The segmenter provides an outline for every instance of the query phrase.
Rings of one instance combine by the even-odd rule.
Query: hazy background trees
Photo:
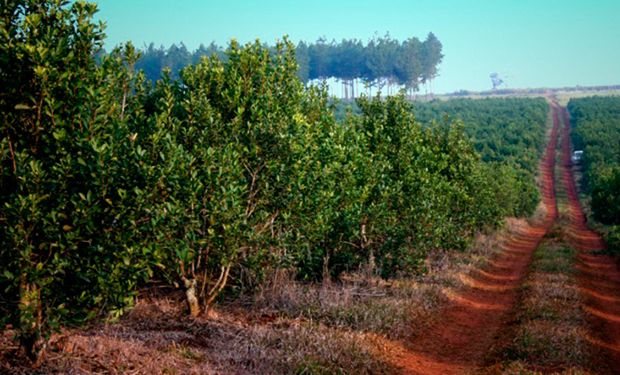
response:
[[[298,77],[305,84],[333,79],[342,84],[342,97],[347,99],[357,97],[367,88],[372,87],[389,95],[394,92],[394,87],[405,88],[410,95],[419,90],[420,86],[425,85],[432,91],[432,80],[438,76],[438,66],[443,58],[441,42],[433,33],[429,33],[423,42],[414,36],[401,42],[393,38],[388,34],[384,36],[376,36],[366,43],[358,39],[327,40],[323,37],[313,43],[299,42],[295,50],[298,67]],[[190,64],[197,64],[202,57],[215,55],[222,59],[226,58],[223,48],[213,43],[207,46],[201,44],[195,51],[189,51],[183,43],[157,47],[152,43],[142,50],[142,55],[135,67],[144,71],[147,78],[154,82],[159,79],[164,68],[170,68],[173,77],[177,77],[181,69]],[[271,50],[275,47],[264,45]]]

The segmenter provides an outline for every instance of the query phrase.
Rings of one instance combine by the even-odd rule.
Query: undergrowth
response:
[[[209,317],[194,319],[186,316],[183,293],[149,291],[141,297],[134,309],[116,324],[97,324],[85,329],[65,330],[50,340],[50,355],[37,373],[66,373],[70,372],[103,373],[129,372],[183,374],[213,374],[218,373],[259,374],[378,374],[399,372],[391,358],[395,355],[394,348],[385,343],[402,343],[418,334],[437,317],[435,312],[448,301],[443,289],[459,287],[462,282],[459,275],[482,265],[498,248],[500,233],[490,236],[480,234],[470,250],[463,252],[435,252],[426,260],[427,273],[415,279],[385,280],[363,273],[349,274],[329,283],[308,284],[297,281],[291,272],[272,272],[272,279],[255,295],[238,297],[213,309]],[[14,373],[32,373],[32,369],[10,359],[17,348],[11,347],[10,337],[6,336],[0,341],[0,373],[4,370]]]

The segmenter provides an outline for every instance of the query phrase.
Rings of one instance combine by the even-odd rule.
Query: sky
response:
[[[620,84],[620,0],[383,0],[379,1],[361,0],[245,0],[99,0],[98,19],[106,23],[106,49],[129,40],[140,48],[153,42],[156,46],[182,42],[191,50],[213,41],[225,47],[232,37],[243,43],[259,39],[270,44],[286,35],[293,41],[315,41],[322,36],[330,39],[356,38],[366,42],[376,34],[383,35],[388,33],[399,41],[414,36],[422,40],[432,31],[443,44],[444,59],[439,68],[439,75],[433,85],[434,93],[446,93],[461,90],[481,91],[491,88],[490,73],[497,72],[509,88],[525,88],[604,85]]]

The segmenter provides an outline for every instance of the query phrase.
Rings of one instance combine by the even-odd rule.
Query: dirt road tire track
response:
[[[591,369],[594,373],[607,374],[620,374],[620,271],[614,258],[600,254],[599,250],[605,249],[604,242],[598,234],[589,229],[579,201],[570,158],[570,126],[568,112],[556,102],[552,100],[550,104],[553,122],[548,144],[539,167],[542,184],[541,191],[545,216],[536,223],[519,228],[506,239],[499,254],[488,262],[487,266],[462,279],[466,287],[451,293],[451,302],[438,313],[439,319],[416,339],[409,343],[405,351],[398,358],[397,366],[406,374],[464,374],[483,370],[485,358],[514,318],[516,305],[520,298],[519,290],[526,277],[533,253],[558,217],[554,180],[555,157],[559,133],[562,126],[562,157],[560,178],[568,195],[569,241],[579,252],[577,268],[579,289],[582,294],[584,303],[582,307],[588,318],[589,334],[586,338],[598,354]]]
[[[555,111],[560,112],[563,121],[562,132],[562,182],[565,186],[567,192],[569,207],[570,226],[569,230],[571,243],[579,252],[579,262],[577,266],[579,289],[582,294],[584,303],[582,307],[585,312],[589,325],[589,334],[586,338],[593,346],[597,354],[592,370],[602,374],[620,374],[620,272],[614,258],[600,253],[605,247],[602,239],[598,234],[589,229],[578,196],[571,162],[570,129],[569,112],[564,108],[555,107]]]
[[[547,146],[539,167],[542,184],[541,192],[545,215],[539,221],[531,225],[525,224],[516,230],[504,241],[501,252],[495,257],[489,260],[487,266],[474,272],[463,280],[466,287],[452,293],[450,303],[438,313],[439,320],[415,340],[409,343],[406,352],[398,361],[403,374],[462,374],[474,372],[482,366],[488,352],[496,343],[499,336],[514,318],[516,305],[520,296],[520,287],[525,279],[534,251],[557,217],[557,210],[554,185],[555,154],[558,137],[559,125],[558,111],[554,111],[553,125]]]

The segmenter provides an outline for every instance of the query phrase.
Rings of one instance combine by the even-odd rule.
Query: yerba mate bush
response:
[[[79,1],[69,6],[63,1],[9,1],[1,6],[0,50],[0,110],[2,114],[0,181],[0,259],[2,275],[0,279],[2,324],[12,323],[28,355],[36,360],[48,332],[64,321],[79,322],[106,311],[116,315],[131,301],[138,283],[148,278],[156,249],[139,247],[133,238],[139,235],[142,206],[132,195],[141,195],[139,189],[145,185],[132,170],[140,168],[133,160],[137,150],[130,123],[143,121],[140,102],[143,94],[139,76],[132,73],[131,66],[136,58],[131,47],[115,51],[98,66],[92,55],[101,48],[103,37],[101,27],[90,22],[97,7]]]
[[[139,56],[130,44],[103,55],[103,27],[91,21],[97,7],[84,1],[5,1],[0,9],[0,208],[0,307],[2,328],[12,326],[29,358],[39,361],[49,334],[64,324],[77,324],[96,317],[116,318],[131,305],[139,287],[155,281],[184,289],[192,316],[206,312],[226,287],[250,289],[260,284],[267,273],[279,268],[289,269],[305,280],[337,277],[341,272],[362,269],[388,277],[405,276],[422,271],[427,251],[435,248],[462,250],[476,231],[499,223],[505,211],[501,206],[504,186],[498,182],[497,173],[483,164],[458,123],[423,129],[415,120],[403,96],[358,100],[363,113],[337,124],[325,90],[317,87],[304,88],[298,79],[293,45],[285,39],[270,50],[257,41],[242,47],[232,41],[223,61],[214,55],[182,70],[177,81],[165,74],[155,85],[146,84],[143,74],[132,69]]]
[[[618,145],[620,141],[620,97],[587,97],[583,98],[571,99],[567,106],[570,116],[571,125],[573,129],[571,138],[575,150],[583,150],[583,158],[580,162],[583,166],[583,185],[590,198],[590,202],[594,219],[605,225],[603,230],[607,244],[610,250],[617,254],[620,253],[620,200],[618,192],[620,188],[620,149]]]

